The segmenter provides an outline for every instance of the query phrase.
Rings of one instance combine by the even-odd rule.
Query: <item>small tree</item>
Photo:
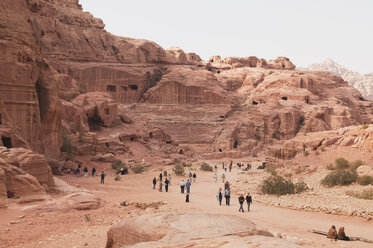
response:
[[[260,188],[262,192],[262,193],[267,194],[284,195],[289,194],[293,194],[296,192],[294,191],[295,187],[294,184],[289,180],[287,180],[280,176],[276,175],[272,175],[264,180],[261,185]]]
[[[213,171],[213,167],[208,164],[204,162],[203,162],[200,167],[200,170],[205,171]]]
[[[346,159],[342,158],[337,158],[335,161],[336,169],[340,170],[345,169],[349,167],[349,163]]]
[[[132,172],[136,174],[140,174],[144,172],[145,171],[145,167],[139,164],[137,164],[131,167]]]
[[[175,174],[180,176],[185,174],[184,167],[180,164],[176,164],[173,168],[174,175]]]

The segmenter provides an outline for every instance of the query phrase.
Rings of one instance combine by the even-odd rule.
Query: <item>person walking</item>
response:
[[[186,183],[187,194],[189,194],[190,193],[191,181],[188,179]]]
[[[100,183],[103,184],[104,184],[104,182],[105,174],[103,170],[101,174],[101,179]]]
[[[228,205],[229,207],[230,203],[230,191],[227,187],[227,189],[225,189],[225,191],[226,205]]]
[[[215,172],[217,172],[217,168],[218,169],[216,164],[215,167]]]
[[[250,206],[252,202],[252,198],[249,192],[246,197],[247,207],[248,205],[248,211],[250,211]]]
[[[84,176],[87,177],[88,177],[88,168],[86,167],[85,166],[83,170],[84,172]]]
[[[229,166],[229,172],[231,172],[232,168],[232,163],[230,163]]]
[[[221,177],[222,177],[222,181],[224,184],[225,180],[225,174],[223,173]]]
[[[189,193],[187,193],[186,196],[186,202],[189,202]]]
[[[96,172],[96,168],[94,166],[92,169],[92,176],[94,177]]]
[[[223,165],[223,168],[226,174],[227,171],[227,166],[225,165]]]
[[[154,177],[153,180],[153,189],[155,189],[157,180],[156,181],[156,177]]]
[[[162,192],[162,188],[163,184],[162,181],[159,181],[159,191]]]
[[[240,206],[239,211],[242,211],[243,214],[244,211],[243,206],[245,199],[243,194],[241,194],[238,199]]]
[[[163,176],[161,172],[159,176],[160,181],[161,183],[162,179]]]
[[[213,178],[216,184],[217,180],[217,174],[215,173]]]
[[[217,195],[218,200],[219,202],[220,207],[221,205],[221,204],[223,196],[222,188],[219,188]]]
[[[197,177],[195,172],[194,174],[193,172],[193,182],[197,181],[196,180],[196,176]]]
[[[184,194],[185,184],[184,180],[182,180],[180,184],[181,192],[183,194]]]
[[[166,177],[165,182],[165,191],[168,192],[169,181]]]
[[[80,175],[80,168],[79,166],[76,170],[76,176],[79,177]]]
[[[192,172],[189,172],[188,176],[190,181],[192,181],[192,175],[193,177]]]

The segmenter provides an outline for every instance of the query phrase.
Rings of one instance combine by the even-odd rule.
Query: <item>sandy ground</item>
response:
[[[103,205],[100,209],[81,211],[76,210],[48,212],[24,211],[18,207],[12,206],[7,209],[0,209],[0,247],[27,247],[104,247],[106,242],[106,232],[115,223],[129,216],[158,212],[202,212],[237,215],[249,220],[273,232],[281,233],[283,237],[305,247],[373,247],[373,245],[357,241],[353,242],[331,241],[322,236],[310,233],[307,229],[327,230],[333,224],[338,227],[344,225],[347,235],[373,238],[373,223],[356,217],[337,216],[311,212],[303,212],[282,208],[266,206],[255,203],[255,194],[252,202],[251,211],[242,213],[238,211],[238,204],[237,195],[232,195],[231,206],[218,206],[216,195],[218,188],[223,186],[220,177],[220,170],[218,183],[213,182],[213,173],[197,171],[197,182],[193,183],[191,190],[190,203],[185,203],[185,196],[180,193],[179,182],[186,177],[172,176],[172,184],[168,193],[152,189],[152,178],[159,175],[161,169],[149,169],[146,173],[137,175],[132,174],[123,176],[121,181],[114,181],[114,177],[109,174],[104,185],[99,183],[99,177],[80,178],[70,175],[59,177],[73,186],[77,185],[90,191],[103,200]],[[124,201],[130,202],[147,203],[161,201],[166,204],[156,209],[150,207],[146,209],[137,208],[132,205],[124,207],[119,204]],[[227,179],[234,184],[235,180],[239,175],[237,170],[233,169],[232,173],[227,173]],[[63,196],[55,193],[54,198]],[[167,167],[166,170],[171,171],[171,167]]]

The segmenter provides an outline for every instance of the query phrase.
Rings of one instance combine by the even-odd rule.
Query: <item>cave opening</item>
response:
[[[252,105],[258,105],[258,102],[256,101],[252,101]]]
[[[116,86],[114,85],[107,85],[107,91],[110,92],[116,92]]]
[[[128,90],[127,86],[121,86],[122,90],[124,91],[128,91]]]
[[[153,133],[151,131],[149,134],[150,139],[151,138],[153,137]]]
[[[105,143],[105,145],[108,149],[109,147],[109,143]]]
[[[8,148],[12,148],[12,144],[11,139],[10,137],[2,136],[2,140],[3,146]]]
[[[184,154],[183,150],[181,148],[178,153],[180,154]]]
[[[0,126],[2,123],[2,116],[0,112]]]
[[[129,88],[132,90],[138,90],[138,86],[136,85],[129,85]]]
[[[223,152],[221,148],[217,149],[220,151],[218,152]]]
[[[130,137],[130,141],[134,141],[134,137]]]
[[[288,100],[288,97],[285,96],[280,99],[287,101],[285,100]]]
[[[110,115],[110,109],[109,108],[106,108],[104,109],[105,115]]]
[[[43,87],[40,81],[38,79],[35,85],[39,103],[40,118],[41,122],[42,122],[48,110],[49,103],[48,102],[48,95],[49,93],[47,89]]]
[[[233,146],[234,150],[235,149],[237,148],[239,144],[237,140],[235,140]]]

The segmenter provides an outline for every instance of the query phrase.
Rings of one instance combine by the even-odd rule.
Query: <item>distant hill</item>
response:
[[[360,91],[361,93],[366,99],[373,100],[373,73],[362,75],[357,72],[352,71],[340,65],[331,59],[328,59],[320,63],[312,64],[305,68],[300,68],[302,69],[316,71],[328,71],[340,76],[351,85]]]

